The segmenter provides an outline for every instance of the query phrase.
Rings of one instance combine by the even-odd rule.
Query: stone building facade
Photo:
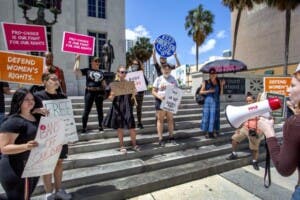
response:
[[[276,8],[270,8],[263,4],[261,5],[256,5],[252,11],[244,10],[241,15],[239,28],[238,31],[236,51],[235,58],[242,61],[247,65],[249,70],[247,73],[262,74],[267,73],[277,75],[283,74],[285,39],[285,12],[278,11]],[[300,6],[291,13],[290,43],[289,46],[289,64],[288,73],[293,72],[296,66],[300,61],[300,42],[299,38],[300,32]],[[232,40],[233,36],[237,11],[231,13],[231,22]]]
[[[73,54],[61,52],[62,37],[64,31],[74,32],[82,34],[96,36],[96,44],[95,53],[97,56],[101,56],[101,49],[107,38],[110,39],[114,48],[115,58],[111,71],[115,71],[118,65],[125,64],[125,0],[97,0],[93,1],[71,0],[62,0],[62,13],[58,17],[58,22],[48,29],[49,33],[52,37],[48,38],[54,57],[54,64],[60,67],[64,70],[66,81],[68,95],[84,95],[85,79],[76,77],[73,72],[73,68],[75,55]],[[0,21],[25,24],[26,22],[23,16],[23,11],[18,5],[18,0],[0,0]],[[88,56],[81,56],[81,68],[88,67],[89,65],[89,60]],[[37,15],[37,8],[33,8],[28,11],[28,15],[30,19],[35,19]],[[5,50],[5,48],[2,29],[0,35],[0,46],[1,50]],[[53,20],[53,15],[47,9],[45,12],[47,22]],[[24,54],[28,52],[20,52]]]

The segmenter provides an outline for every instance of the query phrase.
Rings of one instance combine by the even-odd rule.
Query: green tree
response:
[[[139,37],[135,45],[131,48],[129,50],[126,54],[126,65],[129,66],[131,65],[133,60],[136,59],[137,59],[144,63],[144,62],[148,61],[151,57],[152,56],[153,46],[150,42],[150,39],[145,37],[141,37],[140,39]]]
[[[261,3],[265,0],[222,0],[223,5],[224,5],[229,8],[232,13],[235,9],[237,9],[237,13],[234,30],[233,44],[232,47],[232,57],[234,60],[235,56],[236,46],[238,32],[240,19],[242,11],[246,8],[250,10],[253,8],[254,3]]]
[[[284,62],[284,66],[283,75],[287,75],[288,69],[289,48],[290,29],[291,17],[291,11],[295,9],[300,3],[300,1],[298,0],[264,0],[267,4],[267,5],[271,7],[275,7],[281,11],[285,11],[285,19],[286,23],[285,30],[285,43]]]
[[[185,28],[188,32],[188,36],[192,37],[194,42],[196,43],[196,68],[198,72],[199,48],[202,45],[209,34],[212,33],[213,29],[212,25],[214,21],[214,16],[210,11],[206,10],[204,10],[202,5],[200,4],[197,8],[189,11],[188,14],[185,19]]]

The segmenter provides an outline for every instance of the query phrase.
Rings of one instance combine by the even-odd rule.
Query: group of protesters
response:
[[[22,173],[29,156],[30,150],[38,146],[35,138],[40,118],[48,115],[48,110],[43,107],[42,101],[47,100],[66,99],[66,87],[63,70],[53,64],[53,54],[49,52],[45,54],[46,60],[46,65],[42,76],[43,88],[34,91],[24,88],[20,88],[15,91],[10,89],[8,83],[1,82],[0,103],[0,120],[2,124],[0,128],[0,144],[1,150],[0,171],[5,172],[0,174],[0,180],[8,199],[29,199],[40,177],[21,178]],[[84,101],[84,110],[82,118],[82,133],[86,133],[89,114],[95,101],[98,114],[99,131],[103,132],[103,128],[112,128],[117,130],[120,146],[120,152],[125,155],[127,151],[123,141],[124,129],[129,129],[133,151],[141,151],[136,141],[136,126],[133,111],[134,104],[136,105],[138,118],[138,128],[144,128],[142,121],[142,108],[144,92],[115,96],[114,92],[105,81],[104,74],[99,67],[101,59],[95,56],[91,61],[91,67],[80,69],[80,57],[76,56],[75,60],[74,71],[77,75],[85,76],[86,82]],[[161,103],[165,98],[167,86],[178,87],[178,82],[171,74],[172,69],[180,65],[175,52],[176,66],[168,63],[166,57],[160,57],[159,62],[156,58],[156,52],[153,51],[153,60],[158,76],[153,84],[152,93],[155,99],[156,123],[159,145],[164,147],[165,141],[163,135],[163,123],[165,118],[167,119],[169,136],[168,141],[174,144],[175,140],[174,133],[174,121],[172,112],[161,109]],[[206,96],[203,108],[202,121],[199,128],[205,133],[205,138],[217,138],[220,132],[220,95],[222,95],[225,82],[217,77],[216,69],[212,68],[209,71],[209,79],[202,82],[201,94]],[[245,122],[242,128],[237,130],[232,137],[232,146],[233,150],[228,159],[234,159],[238,158],[236,151],[237,146],[243,139],[248,138],[250,148],[253,152],[253,167],[258,170],[258,147],[263,135],[262,130],[266,129],[272,132],[272,121],[265,119],[260,121],[258,117]],[[52,174],[43,175],[45,193],[45,199],[72,199],[71,195],[62,188],[63,160],[67,158],[68,152],[68,145],[64,144],[54,170]],[[117,69],[115,81],[124,82],[127,72],[144,71],[143,63],[136,58],[129,67],[120,65]],[[4,94],[13,94],[9,114],[4,118]],[[107,97],[112,103],[110,109],[104,119],[103,115],[103,102]],[[300,100],[296,94],[292,99],[291,107],[297,115]],[[275,148],[277,145],[273,134],[267,134],[268,144]],[[246,103],[254,103],[255,97],[249,93],[246,97]],[[279,155],[271,150],[272,159],[278,160]],[[249,129],[256,129],[255,139],[250,133]],[[295,78],[294,85],[298,84],[299,79]],[[298,160],[297,156],[294,156],[293,161]],[[54,186],[52,182],[52,175],[54,179]],[[300,72],[300,68],[295,73]],[[295,170],[291,166],[290,170]]]

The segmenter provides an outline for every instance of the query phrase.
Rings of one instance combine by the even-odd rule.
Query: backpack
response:
[[[203,105],[205,100],[205,95],[199,94],[200,91],[202,87],[202,83],[196,90],[195,95],[195,100],[198,105]]]

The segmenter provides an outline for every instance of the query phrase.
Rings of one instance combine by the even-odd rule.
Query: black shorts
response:
[[[161,110],[160,106],[162,101],[161,100],[156,98],[155,101],[155,109],[157,110]]]
[[[68,156],[68,145],[66,144],[65,143],[62,147],[61,153],[60,154],[59,159],[66,159]]]

